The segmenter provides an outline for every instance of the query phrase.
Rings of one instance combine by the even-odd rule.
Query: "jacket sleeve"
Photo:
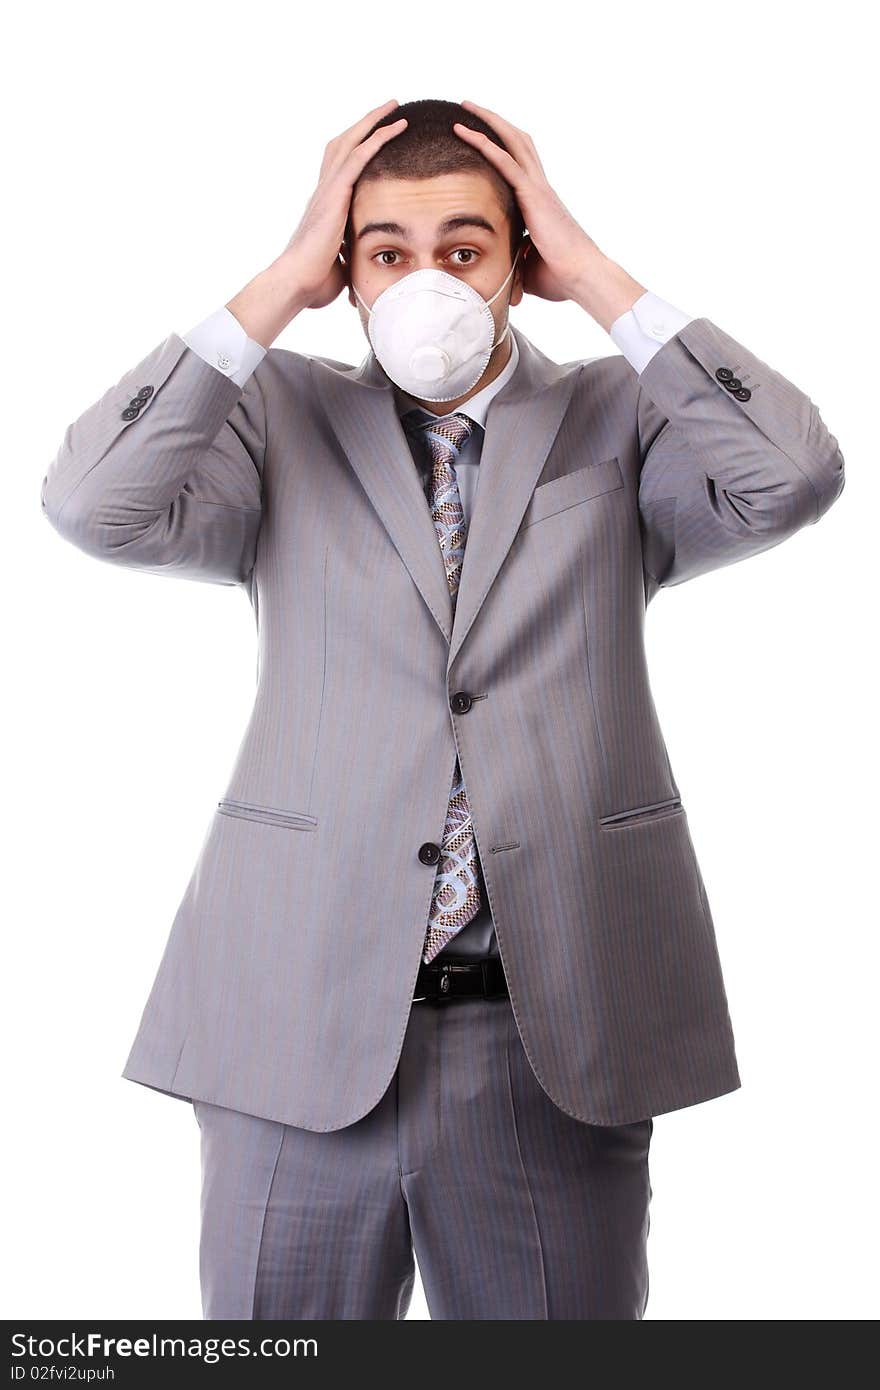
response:
[[[640,455],[639,508],[647,598],[661,587],[675,585],[775,546],[806,525],[815,523],[837,499],[844,487],[844,460],[836,441],[808,396],[705,317],[692,320],[658,350],[640,374],[637,407]]]
[[[241,387],[191,349],[179,335],[173,332],[66,429],[63,442],[42,481],[41,496],[42,513],[64,538],[92,556],[115,564],[198,581],[225,584],[245,583],[253,567],[261,515],[262,474],[266,442],[266,408],[257,372]]]

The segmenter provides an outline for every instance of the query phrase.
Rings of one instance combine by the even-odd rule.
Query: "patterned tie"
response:
[[[441,853],[428,920],[423,959],[427,964],[474,916],[482,905],[478,877],[478,859],[467,794],[456,757],[441,848]],[[407,430],[418,446],[427,451],[431,469],[425,489],[442,554],[454,608],[458,590],[467,531],[455,469],[462,448],[472,433],[474,423],[462,414],[451,414],[426,422],[406,421]]]

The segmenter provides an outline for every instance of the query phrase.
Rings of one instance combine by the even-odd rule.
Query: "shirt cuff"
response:
[[[636,301],[630,309],[615,320],[609,330],[611,338],[639,375],[660,348],[679,331],[692,321],[692,317],[649,291],[645,291]]]
[[[223,306],[196,325],[188,333],[180,335],[185,343],[208,363],[242,387],[262,360],[267,350],[260,344],[248,337],[244,328],[228,308]]]

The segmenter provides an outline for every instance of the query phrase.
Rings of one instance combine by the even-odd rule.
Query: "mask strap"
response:
[[[512,263],[511,269],[502,284],[496,292],[486,303],[490,306],[505,287],[512,276],[515,268],[517,259],[521,248],[518,247]]]
[[[501,292],[513,274],[515,268],[518,255],[521,248],[518,247],[513,260],[511,270],[505,280],[496,292],[490,299],[486,301],[487,305],[491,305]],[[503,343],[510,330],[509,307],[504,330],[493,346],[492,353]]]

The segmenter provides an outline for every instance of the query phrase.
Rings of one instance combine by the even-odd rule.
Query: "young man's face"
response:
[[[351,211],[352,244],[349,249],[350,277],[366,304],[370,306],[381,292],[407,274],[426,268],[442,269],[473,286],[487,300],[500,288],[511,268],[510,225],[490,179],[474,170],[415,180],[385,178],[366,182],[356,189]],[[450,413],[499,374],[509,359],[511,346],[509,334],[470,393],[456,401],[423,404],[435,413]],[[522,298],[521,251],[511,282],[490,306],[497,338],[504,332],[509,304],[518,304]],[[364,332],[368,336],[369,316],[348,285],[349,302],[357,308]]]

